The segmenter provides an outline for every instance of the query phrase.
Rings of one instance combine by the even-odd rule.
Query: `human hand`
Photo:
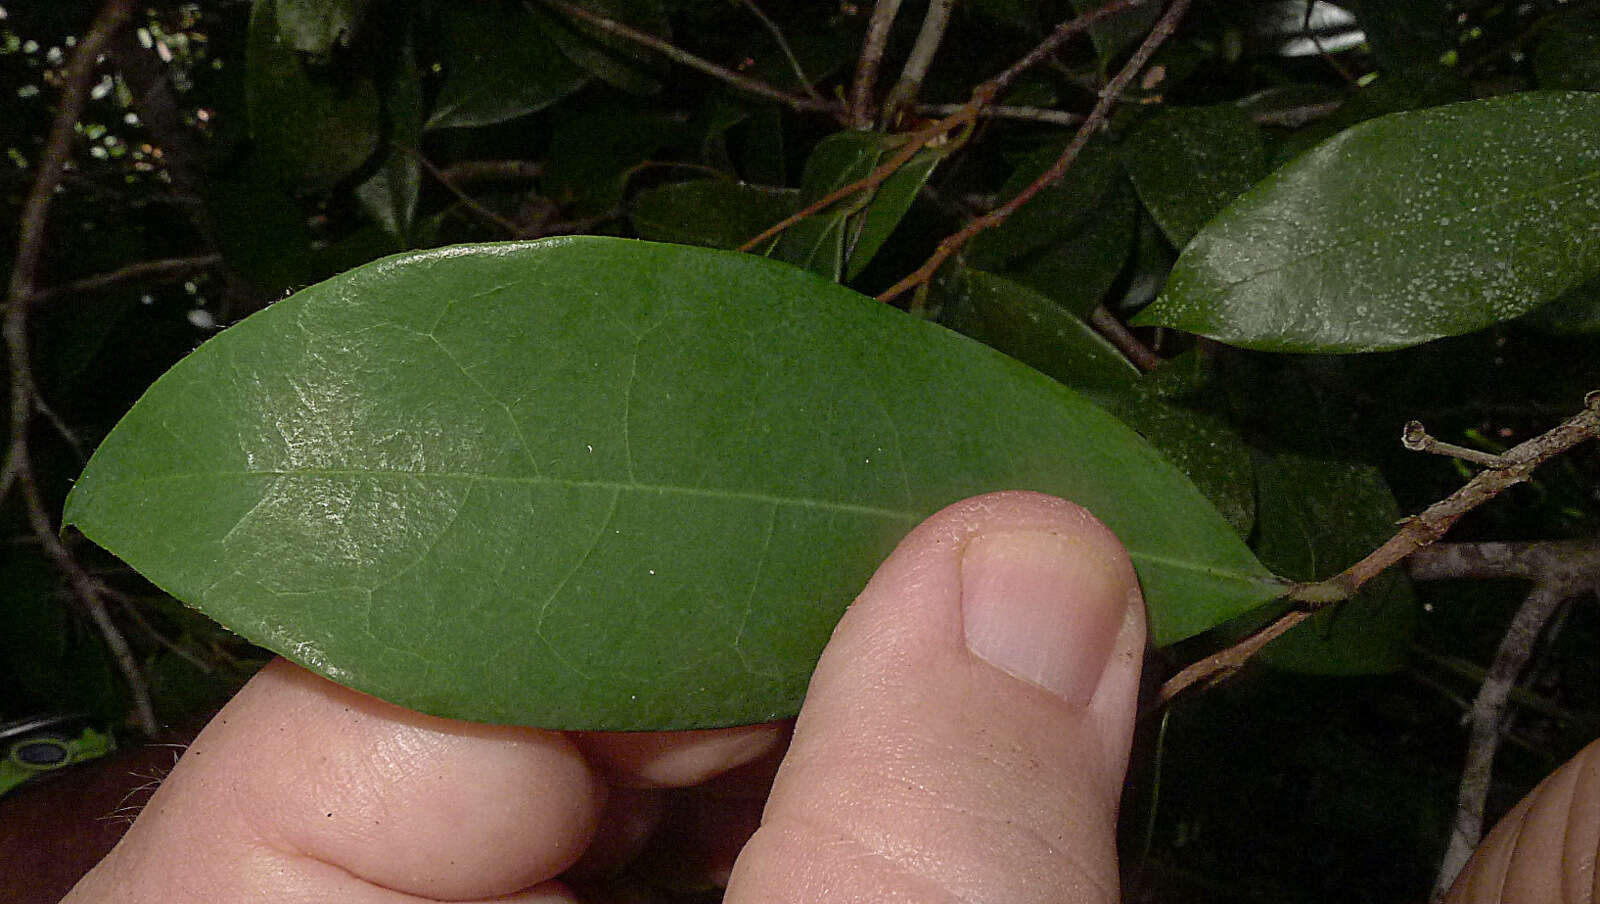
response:
[[[118,848],[77,886],[66,902],[354,902],[635,900],[605,880],[649,848],[658,878],[665,863],[682,879],[727,883],[728,902],[900,901],[1111,902],[1118,898],[1113,831],[1136,705],[1145,620],[1130,564],[1112,535],[1077,506],[1035,493],[1002,493],[958,502],[915,529],[880,569],[836,631],[818,667],[790,744],[786,725],[656,734],[565,733],[464,723],[419,715],[337,686],[280,660],[262,671],[195,741]],[[1540,787],[1494,832],[1458,882],[1451,904],[1560,901],[1564,882],[1592,881],[1600,822],[1600,748],[1597,743]]]
[[[727,901],[1114,901],[1118,895],[1113,830],[1133,722],[1145,628],[1133,570],[1115,537],[1080,508],[1037,493],[981,496],[945,509],[911,533],[880,569],[838,627],[819,666],[763,812],[761,795],[789,731],[781,725],[667,734],[582,734],[469,724],[419,715],[337,686],[280,660],[264,669],[197,738],[118,847],[68,896],[68,902],[414,902],[426,900],[571,901],[589,877],[615,869],[652,842],[678,848],[678,862],[728,883]]]

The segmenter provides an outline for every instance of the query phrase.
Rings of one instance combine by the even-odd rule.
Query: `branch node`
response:
[[[1353,589],[1334,579],[1324,581],[1306,582],[1291,584],[1283,595],[1284,599],[1301,604],[1310,609],[1319,609],[1329,605],[1347,600],[1354,594]]]
[[[1440,538],[1462,517],[1510,487],[1526,481],[1534,468],[1586,441],[1600,436],[1600,390],[1585,397],[1586,409],[1553,428],[1510,449],[1504,457],[1508,465],[1481,471],[1454,493],[1401,522],[1396,534],[1360,561],[1325,581],[1292,585],[1283,596],[1303,605],[1284,614],[1277,621],[1228,648],[1192,664],[1165,682],[1157,696],[1156,706],[1163,705],[1187,687],[1204,681],[1208,687],[1213,675],[1236,668],[1274,639],[1310,617],[1322,607],[1349,597],[1384,570],[1406,559]],[[1404,429],[1401,441],[1407,445],[1439,445],[1415,422]],[[1571,560],[1575,555],[1568,549],[1561,558]],[[1546,583],[1536,583],[1535,590],[1550,586]]]
[[[1430,438],[1424,426],[1420,421],[1412,420],[1407,423],[1403,429],[1401,441],[1403,446],[1410,451],[1424,451]]]
[[[1413,420],[1407,423],[1402,432],[1401,443],[1409,451],[1430,453],[1456,458],[1501,471],[1518,463],[1512,458],[1441,441],[1430,435],[1420,421]]]

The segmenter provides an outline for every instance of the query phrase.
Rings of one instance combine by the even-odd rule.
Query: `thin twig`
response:
[[[868,129],[873,125],[870,112],[877,79],[892,26],[899,9],[901,0],[877,0],[864,37],[846,112],[847,124],[858,129]]]
[[[1419,669],[1408,670],[1409,677],[1443,697],[1458,709],[1464,711],[1470,709],[1471,703],[1451,688],[1443,681]]]
[[[447,180],[456,184],[491,181],[528,181],[536,179],[543,175],[544,165],[538,161],[512,159],[508,160],[475,160],[459,161],[443,167],[441,171]]]
[[[1343,98],[1274,110],[1261,110],[1251,114],[1251,120],[1260,125],[1288,128],[1298,128],[1311,122],[1331,115],[1343,107],[1345,102]]]
[[[1040,123],[1063,126],[1072,126],[1083,122],[1084,115],[1066,111],[1037,107],[993,104],[983,107],[978,112],[978,117]],[[921,115],[948,116],[959,112],[966,106],[962,104],[916,104],[910,109]]]
[[[781,51],[805,94],[812,99],[821,103],[827,103],[817,91],[805,72],[803,67],[780,27],[764,13],[753,0],[741,0],[742,4],[760,21]]]
[[[143,615],[137,600],[101,582],[98,589],[103,595],[116,601],[128,617],[154,641],[205,674],[212,674],[215,670],[214,666],[184,648],[150,623]]]
[[[0,502],[4,501],[8,496],[17,479],[17,470],[18,458],[9,452],[10,448],[8,445],[8,453],[3,463],[0,463]]]
[[[1600,541],[1586,540],[1524,542],[1440,543],[1417,551],[1406,562],[1409,575],[1418,580],[1520,578],[1533,584],[1505,633],[1465,718],[1472,730],[1458,791],[1457,808],[1449,845],[1438,871],[1434,892],[1435,901],[1448,890],[1481,838],[1485,803],[1489,789],[1493,760],[1507,724],[1506,711],[1541,633],[1564,602],[1584,593],[1600,590]],[[1564,716],[1559,709],[1542,711],[1547,715]]]
[[[1062,22],[1040,44],[991,81],[996,96],[1004,93],[1016,79],[1029,69],[1043,61],[1052,54],[1066,41],[1095,24],[1113,18],[1131,10],[1158,2],[1158,0],[1112,0],[1104,5],[1090,12]]]
[[[18,226],[18,248],[8,285],[8,303],[3,322],[3,336],[9,360],[11,440],[5,464],[0,467],[5,487],[18,490],[31,531],[99,630],[128,685],[136,717],[143,731],[153,734],[158,728],[146,681],[128,642],[112,620],[91,578],[79,566],[57,533],[33,474],[28,443],[29,429],[38,396],[32,372],[28,321],[45,245],[49,208],[70,156],[75,129],[85,107],[98,58],[132,14],[132,0],[109,0],[82,37],[62,81],[58,107]]]
[[[1165,40],[1170,37],[1192,0],[1173,0],[1131,57],[1102,91],[1095,105],[1055,163],[1035,180],[1000,207],[969,222],[962,229],[941,241],[933,253],[919,268],[879,295],[878,300],[887,302],[916,287],[927,283],[948,258],[957,252],[973,237],[984,230],[1000,225],[1015,211],[1065,174],[1093,135],[1103,126],[1122,92],[1141,70]],[[1111,4],[1096,11],[1101,12],[1117,5]]]
[[[1491,468],[1506,468],[1512,463],[1506,457],[1438,440],[1430,435],[1420,421],[1413,420],[1406,424],[1402,433],[1402,444],[1407,450],[1441,455],[1475,463]]]
[[[1558,575],[1563,582],[1588,576],[1600,584],[1600,540],[1559,540],[1557,541],[1436,543],[1416,551],[1406,561],[1407,573],[1413,580],[1484,579],[1515,578],[1537,580],[1546,575]]]
[[[1104,305],[1098,305],[1089,313],[1088,322],[1101,336],[1110,342],[1133,364],[1141,371],[1148,373],[1156,369],[1161,363],[1160,357],[1129,331],[1125,324],[1108,310]]]
[[[896,153],[861,179],[833,191],[780,221],[740,246],[738,250],[748,252],[795,224],[847,197],[875,188],[913,158],[924,146],[960,128],[971,125],[985,108],[1030,66],[1044,59],[1064,41],[1101,21],[1154,0],[1116,0],[1102,7],[1059,24],[1047,38],[1020,60],[992,79],[977,86],[968,101],[944,118],[903,136],[903,143]]]
[[[613,35],[624,38],[654,51],[679,64],[711,76],[745,92],[780,102],[799,112],[820,112],[837,116],[842,114],[839,105],[832,102],[789,93],[689,53],[658,37],[636,29],[623,23],[601,16],[567,0],[537,0],[541,3]]]
[[[740,252],[749,252],[790,227],[846,198],[851,197],[860,192],[873,190],[907,163],[912,157],[932,140],[959,126],[958,120],[970,117],[970,111],[963,107],[963,112],[948,117],[907,136],[900,148],[887,160],[861,179],[832,191],[769,227],[737,248]]]
[[[1448,846],[1437,873],[1433,894],[1435,902],[1443,898],[1481,840],[1485,803],[1490,785],[1493,763],[1506,717],[1506,703],[1518,677],[1522,672],[1547,621],[1575,589],[1559,583],[1536,582],[1527,594],[1502,638],[1486,677],[1467,717],[1470,727],[1469,743],[1458,790],[1457,807]]]
[[[110,272],[102,273],[36,291],[33,296],[34,303],[50,300],[60,296],[104,291],[130,283],[177,278],[221,265],[223,259],[221,254],[212,253],[182,257],[145,261],[129,265]]]
[[[1405,519],[1397,533],[1377,549],[1336,576],[1320,582],[1292,585],[1284,597],[1302,605],[1263,630],[1282,633],[1278,626],[1299,624],[1320,608],[1348,599],[1372,578],[1442,537],[1460,518],[1511,487],[1527,481],[1538,466],[1581,443],[1600,435],[1600,389],[1585,396],[1585,409],[1549,431],[1509,449],[1504,456],[1512,462],[1507,468],[1483,470],[1457,491],[1413,517]],[[1262,646],[1251,637],[1187,667],[1163,684],[1156,697],[1159,706],[1197,682],[1217,680],[1237,670]]]
[[[523,230],[518,224],[483,205],[460,188],[442,171],[417,149],[397,142],[394,147],[415,160],[441,185],[457,198],[460,203],[470,211],[486,221],[503,229],[513,237],[519,237]]]
[[[1509,467],[1482,471],[1455,493],[1405,522],[1401,530],[1380,548],[1339,575],[1321,583],[1352,592],[1387,568],[1441,537],[1461,517],[1510,487],[1527,481],[1538,466],[1573,447],[1600,434],[1600,390],[1586,396],[1585,409],[1551,430],[1521,443],[1506,452],[1505,457],[1513,462]]]
[[[1418,658],[1438,667],[1453,676],[1469,682],[1475,687],[1481,685],[1488,675],[1486,668],[1460,658],[1438,653],[1421,646],[1412,645],[1411,652]],[[1549,719],[1570,723],[1575,721],[1578,717],[1552,700],[1525,687],[1517,687],[1512,689],[1508,703]],[[1471,710],[1471,702],[1452,693],[1448,694],[1464,714]],[[1420,551],[1413,559],[1437,547],[1458,544],[1438,544]],[[1420,670],[1413,670],[1414,674],[1421,675]]]
[[[70,159],[75,127],[86,104],[94,67],[113,34],[131,14],[132,0],[110,0],[83,37],[63,78],[60,101],[18,227],[18,249],[9,282],[10,315],[19,309],[25,310],[32,299],[46,238],[45,225],[55,190]]]
[[[884,105],[884,121],[892,123],[901,109],[913,103],[920,92],[922,84],[941,43],[956,0],[930,0],[917,38],[904,64],[899,79],[888,95]]]
[[[75,432],[70,427],[42,397],[35,392],[33,402],[36,412],[44,417],[67,444],[80,464],[87,460],[82,444]]]
[[[1326,49],[1320,38],[1311,27],[1311,21],[1314,10],[1317,4],[1317,0],[1306,0],[1306,8],[1302,26],[1303,34],[1310,39],[1321,58],[1333,68],[1343,81],[1353,86],[1357,84],[1356,77]]]

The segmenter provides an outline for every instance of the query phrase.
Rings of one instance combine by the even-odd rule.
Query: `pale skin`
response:
[[[585,734],[475,725],[416,714],[339,687],[281,660],[261,671],[196,740],[120,844],[66,899],[71,904],[289,901],[393,904],[444,901],[578,902],[652,843],[675,849],[649,867],[678,881],[726,884],[728,902],[1114,902],[1119,898],[1113,834],[1136,708],[1146,624],[1132,569],[1112,533],[1071,503],[1029,492],[982,496],[948,507],[912,532],[879,570],[838,627],[820,663],[797,724],[660,734]],[[1533,794],[1484,845],[1451,899],[1455,903],[1593,901],[1600,834],[1600,747],[1593,745]]]

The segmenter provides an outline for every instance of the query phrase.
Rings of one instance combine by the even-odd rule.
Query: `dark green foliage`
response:
[[[1064,410],[1125,446],[1099,489],[1066,484],[1148,554],[1171,508],[1187,512],[1181,539],[1299,579],[1324,578],[1380,542],[1395,521],[1458,488],[1472,467],[1399,448],[1399,426],[1415,417],[1442,439],[1493,452],[1550,427],[1600,384],[1600,226],[1596,3],[1359,2],[1320,53],[1304,39],[1301,3],[1199,1],[1064,177],[951,256],[930,286],[882,308],[766,261],[652,247],[653,283],[601,245],[578,244],[561,277],[535,287],[468,254],[448,278],[385,290],[386,317],[422,316],[492,304],[508,309],[460,330],[458,351],[499,347],[482,381],[529,376],[517,350],[539,340],[550,368],[596,351],[592,391],[628,381],[640,395],[722,375],[701,418],[744,414],[748,458],[866,443],[883,412],[837,386],[838,430],[782,445],[771,438],[807,420],[760,409],[756,400],[824,391],[845,367],[868,369],[908,448],[932,419],[981,416],[973,395],[1007,386],[1073,402],[1018,408],[1006,454],[981,442],[927,457],[893,523],[818,531],[788,564],[832,579],[825,615],[764,636],[793,655],[770,676],[722,676],[730,707],[672,712],[667,688],[646,721],[575,702],[559,721],[641,725],[751,718],[789,708],[829,621],[897,533],[944,497],[1013,483],[1083,453],[1059,435]],[[207,356],[259,354],[260,385],[308,385],[354,361],[325,334],[311,363],[290,320],[369,268],[245,321],[245,316],[325,278],[398,252],[584,232],[732,250],[793,211],[879,167],[932,110],[869,131],[744,92],[536,0],[261,0],[160,6],[138,15],[174,99],[165,119],[118,45],[88,106],[51,216],[41,284],[48,289],[145,261],[218,253],[222,264],[46,298],[32,313],[34,371],[42,399],[92,450],[154,380],[222,326],[229,331],[152,391],[151,411],[184,379],[193,410],[172,423],[194,446],[110,442],[135,475],[213,450],[203,429],[261,422],[261,396],[205,408],[248,381],[194,378]],[[1517,583],[1408,584],[1396,572],[1272,646],[1232,688],[1201,695],[1173,715],[1152,832],[1124,850],[1131,900],[1420,901],[1449,818],[1460,733],[1452,697],[1471,697],[1523,590]],[[912,272],[942,239],[1026,189],[1068,146],[1072,125],[987,118],[928,149],[874,191],[858,191],[756,249],[870,296]],[[13,708],[80,708],[117,719],[129,704],[113,660],[34,542],[15,493],[0,503],[0,693]],[[68,531],[73,555],[134,602],[113,606],[166,716],[214,705],[264,656]],[[1594,607],[1577,606],[1541,649],[1536,682],[1517,690],[1491,818],[1600,727]],[[11,3],[0,29],[7,247],[55,105],[60,69],[94,4]],[[581,8],[622,21],[717,65],[810,98],[774,35],[740,3],[583,0]],[[505,431],[467,429],[474,399],[434,350],[374,313],[376,328],[345,343],[371,365],[357,381],[412,428],[443,412],[456,419],[437,438],[492,445]],[[919,99],[957,104],[1083,3],[960,2]],[[1452,539],[1542,540],[1600,535],[1600,451],[1580,448],[1458,525]],[[534,527],[492,514],[498,491],[474,476],[461,528],[409,565],[432,570],[427,603],[490,579],[535,587]],[[585,346],[617,322],[590,303],[549,334],[516,326],[578,285],[611,302],[694,299],[727,314],[638,358],[661,369],[629,379],[620,350]],[[1067,44],[1020,80],[1003,102],[1082,116],[1161,6],[1154,2]],[[869,4],[763,3],[820,99],[847,97]],[[108,544],[187,599],[199,598],[161,569],[191,561],[200,535],[244,490],[194,486],[216,510],[177,494],[161,517],[118,510]],[[1277,610],[1251,591],[1189,608],[1156,601],[1156,672],[1199,659]],[[29,436],[45,506],[59,512],[83,461],[40,415]],[[661,619],[594,645],[563,609],[576,657],[647,662]],[[456,706],[484,688],[418,681],[403,698],[444,711],[536,719]],[[709,549],[749,526],[749,511],[704,514],[702,531],[656,530]],[[1117,318],[1164,362],[1142,376],[1095,327]],[[619,547],[593,597],[649,576],[648,549]],[[403,612],[384,625],[419,664],[436,651],[424,616]],[[540,442],[574,440],[583,394],[567,383],[568,406],[540,414]],[[892,85],[924,7],[904,5],[880,86]],[[695,614],[704,657],[729,659],[727,616]],[[351,564],[310,541],[282,555],[313,571]],[[1124,492],[1128,468],[1166,488],[1157,503]],[[914,318],[947,326],[1028,364],[1034,374]],[[773,397],[770,375],[809,365],[818,372]],[[1146,826],[1150,797],[1141,785],[1128,795],[1129,825]],[[98,461],[72,514],[112,484]],[[693,432],[680,425],[658,454],[688,454]],[[231,608],[227,621],[284,648],[293,635],[253,629]],[[451,642],[467,654],[491,624],[464,627]],[[748,323],[749,305],[811,313]],[[171,651],[153,632],[215,668],[208,676]],[[416,512],[441,487],[393,497]],[[751,563],[729,544],[721,580]],[[740,472],[702,461],[696,479]],[[378,559],[411,547],[384,540]]]

